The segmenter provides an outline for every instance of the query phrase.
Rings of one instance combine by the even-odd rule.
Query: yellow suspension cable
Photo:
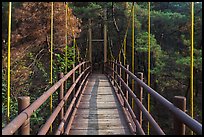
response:
[[[51,2],[51,68],[50,72],[51,70],[50,75],[50,83],[52,86],[52,65],[53,59],[52,61],[53,55],[52,56],[53,52],[53,9],[54,5],[53,7],[53,2]],[[52,96],[51,94],[50,101],[50,114],[52,114]],[[50,132],[52,132],[52,125],[51,123]]]
[[[121,46],[119,51],[119,59],[123,48],[124,48],[124,46],[126,46],[126,38],[127,38],[128,29],[130,24],[131,16],[132,15],[132,8],[131,8],[131,11],[129,17],[128,17],[128,24],[125,32],[125,31],[124,40],[123,40],[123,44],[122,47]],[[126,49],[124,49],[125,53],[123,53],[123,57],[125,61],[126,58],[125,56],[126,56]],[[132,6],[133,7],[134,4]],[[126,48],[126,47],[125,48]]]
[[[121,51],[120,49],[119,56],[119,64],[121,61]]]
[[[124,61],[124,67],[126,64],[126,37],[125,37],[123,45],[124,45],[124,58],[123,63]]]
[[[193,87],[193,57],[194,43],[194,2],[192,2],[191,5],[191,19],[192,23],[191,28],[191,115],[192,119],[194,116],[193,112],[195,111],[193,111],[194,107],[193,100],[194,96]],[[193,131],[191,131],[191,135],[193,135]]]
[[[76,50],[75,52],[76,45],[76,41],[75,36],[73,42],[74,52],[73,50],[74,54],[74,68],[75,66],[75,62]]]
[[[132,8],[132,72],[134,75],[134,6]],[[132,79],[132,90],[134,93],[134,79]],[[132,98],[132,108],[134,108],[134,101]],[[134,5],[134,3],[132,4]]]
[[[109,47],[109,49],[111,56],[112,59],[115,60],[114,55],[113,57],[112,51],[110,47],[110,43],[108,47]]]
[[[75,44],[77,52],[77,58],[78,64],[80,61],[80,53],[79,48],[76,42]]]
[[[108,44],[109,51],[111,56],[110,56],[113,61],[115,61],[115,59],[112,53],[111,46],[110,48],[111,42],[111,40],[109,40],[109,46]],[[109,35],[108,34],[108,36],[109,36]]]
[[[8,83],[7,90],[7,123],[9,123],[10,119],[10,46],[11,32],[11,5],[12,7],[11,2],[9,2],[8,9],[8,81],[7,85]]]
[[[73,60],[75,63],[75,46],[76,40],[74,34],[74,30],[73,30],[70,20],[71,22],[70,15],[71,15],[68,8],[68,4],[67,2],[68,15],[68,20],[69,20],[72,33],[73,37],[74,37],[73,41],[74,51],[73,50],[74,54],[74,58]]]
[[[87,51],[88,45],[88,39],[86,43],[86,48],[85,59],[87,59],[88,53],[88,49]]]
[[[66,19],[65,24],[66,26],[65,30],[66,28],[65,32],[66,34],[65,37],[66,37],[65,41],[66,39],[65,44],[65,74],[67,74],[67,53],[68,47],[67,42],[68,44],[67,39],[67,35],[68,31],[67,33],[68,27],[67,23],[68,23],[67,19],[68,5],[68,1],[65,6],[66,6],[65,13],[66,11],[65,16],[65,21]],[[65,86],[66,86],[66,85],[65,84]]]
[[[148,86],[150,86],[150,2],[148,2]],[[150,95],[148,92],[148,111],[150,114]],[[149,120],[148,123],[148,128],[147,126],[148,130],[148,134],[149,136],[150,125],[149,124]]]

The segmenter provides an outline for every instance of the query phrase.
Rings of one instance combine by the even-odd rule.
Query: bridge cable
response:
[[[9,2],[8,9],[8,81],[7,85],[8,83],[7,90],[7,123],[9,123],[10,119],[10,47],[11,33],[11,6],[12,8],[11,2]]]
[[[86,48],[85,51],[86,49],[85,54],[84,58],[86,59],[88,55],[88,39],[86,39]]]
[[[121,47],[121,51],[120,54],[122,52],[123,53],[123,57],[124,65],[126,64],[126,59],[127,61],[126,54],[126,46],[127,42],[126,44],[127,41],[128,29],[130,25],[131,15],[133,10],[132,9],[131,7],[131,12],[129,16],[128,23],[125,34],[123,42],[123,47]],[[132,4],[132,8],[134,5],[135,4]]]
[[[111,45],[111,38],[109,41],[110,43],[108,45],[109,51],[111,55],[111,59],[115,60],[114,56],[113,56],[112,52],[111,48],[112,49],[110,45]],[[108,34],[108,36],[109,36],[109,35]]]
[[[124,54],[124,52],[123,52],[123,47],[124,47],[124,45],[125,45],[125,51],[126,51],[126,38],[127,38],[127,32],[128,32],[128,29],[130,24],[130,20],[131,20],[132,8],[131,8],[131,12],[130,12],[129,19],[128,19],[128,25],[127,25],[127,28],[125,33],[124,40],[123,44],[121,44],[122,46],[120,48],[118,56],[116,58],[119,58],[119,61],[120,61],[120,56],[122,56],[120,55],[122,51],[123,57],[124,57],[124,59],[126,59],[126,55],[125,55],[127,53],[125,52],[125,54]],[[110,53],[111,53],[112,58],[115,58],[112,56],[112,49]],[[133,7],[134,4],[134,1],[132,5],[132,7]],[[110,47],[109,47],[109,50],[110,50]],[[124,44],[125,43],[125,44]],[[115,59],[114,60],[115,60]]]
[[[75,61],[76,54],[75,56],[76,52],[75,50],[76,46],[76,40],[74,34],[74,30],[72,30],[73,35],[74,37],[73,42],[73,46],[74,50],[73,48],[74,52],[73,50],[74,56],[73,60],[74,64],[74,68],[75,67],[75,63],[76,59]]]
[[[191,5],[191,24],[192,22],[191,27],[191,63],[190,67],[191,73],[191,117],[193,118],[194,117],[193,112],[193,105],[194,107],[193,100],[194,95],[193,88],[193,57],[194,43],[194,2],[192,2]],[[191,135],[193,135],[193,131],[191,129]]]
[[[132,8],[132,72],[134,75],[134,6]],[[134,79],[132,79],[132,90],[134,93]],[[134,101],[132,97],[132,110],[134,107]],[[133,4],[134,5],[134,1]]]
[[[67,74],[67,54],[68,50],[67,52],[68,48],[68,44],[67,40],[68,34],[67,35],[68,31],[67,32],[68,28],[68,21],[66,20],[68,20],[67,16],[69,16],[67,12],[68,12],[68,2],[66,2],[65,9],[65,13],[66,11],[65,16],[65,21],[66,19],[65,23],[66,27],[65,34],[66,32],[65,38],[66,36],[65,43],[65,74]],[[66,86],[66,85],[65,84],[65,86]],[[66,88],[65,87],[65,89],[66,89]]]
[[[128,18],[128,23],[125,33],[123,43],[121,47],[120,46],[119,55],[119,60],[120,62],[121,51],[123,54],[124,61],[125,60],[126,60],[126,41],[129,25],[130,27],[130,23],[132,15],[132,8],[134,4],[132,4],[131,10],[130,14]],[[123,48],[124,48],[124,52],[123,53]],[[124,62],[124,66],[125,65],[125,61]]]
[[[128,23],[125,33],[122,47],[120,48],[119,55],[119,63],[120,61],[121,52],[124,50],[123,55],[124,60],[124,64],[125,66],[126,52],[126,41],[127,37],[128,29],[130,25],[131,16],[132,12],[132,7],[131,10],[130,14],[128,18]],[[133,6],[133,5],[132,4],[132,6]],[[123,50],[123,48],[124,48],[124,49]]]
[[[51,62],[50,77],[50,83],[52,86],[52,69],[53,55],[52,57],[53,49],[53,16],[54,12],[53,14],[54,5],[52,1],[51,3]],[[50,100],[50,114],[52,114],[52,95],[51,93]],[[50,127],[50,132],[52,132],[52,123]]]
[[[71,18],[70,20],[71,13],[69,12],[68,3],[67,1],[67,3],[68,16],[68,20],[69,20],[72,33],[73,37],[73,43],[74,51],[73,50],[74,54],[73,62],[75,63],[75,50],[76,40],[74,34],[73,26],[71,24]],[[74,63],[74,65],[75,65],[75,64]]]
[[[148,84],[149,88],[151,86],[150,83],[151,85],[150,80],[150,2],[148,2]],[[148,92],[148,111],[150,114],[150,95]],[[148,127],[147,125],[148,132],[148,136],[150,131],[149,132],[150,129],[149,120],[148,123]]]
[[[121,51],[123,55],[124,60],[126,60],[126,38],[127,38],[127,32],[128,32],[128,29],[130,24],[130,20],[131,20],[132,8],[131,8],[131,11],[129,17],[128,17],[129,19],[128,19],[128,24],[126,29],[125,36],[124,36],[124,41],[123,41],[123,44],[121,44],[122,46],[120,47],[120,50],[119,50],[119,55],[116,57],[119,58],[119,62],[120,62],[120,58],[122,58],[120,57],[121,56]],[[125,53],[123,52],[123,47],[125,47],[125,49],[124,49]],[[133,5],[132,5],[133,8]],[[125,46],[124,45],[125,45]]]
[[[77,56],[77,60],[79,64],[80,62],[80,53],[79,48],[77,44],[78,43],[74,43],[76,44]]]

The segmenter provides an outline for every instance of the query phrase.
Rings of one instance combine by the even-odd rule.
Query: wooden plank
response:
[[[113,95],[109,94],[106,92],[105,93],[99,94],[100,93],[96,94],[84,94],[82,97],[86,99],[93,99],[91,100],[95,99],[93,100],[100,99],[104,99],[105,100],[110,99],[114,99],[116,101],[115,97]]]
[[[86,119],[116,119],[121,117],[117,114],[111,114],[113,115],[107,114],[77,114],[76,116],[75,114],[75,119],[81,118]]]
[[[110,87],[111,86],[109,82],[108,81],[106,82],[88,82],[87,87]]]
[[[88,82],[97,82],[95,81],[107,82],[108,81],[106,77],[101,77],[95,76],[97,77],[89,77]]]
[[[118,114],[118,116],[120,112],[121,114],[122,110],[114,109],[78,109],[76,114],[110,114],[110,115],[114,114]]]
[[[112,91],[112,88],[109,86],[101,86],[103,87],[99,86],[98,85],[97,89],[93,90],[95,88],[92,86],[87,86],[85,90],[86,91],[95,91],[99,90],[104,91]],[[87,83],[87,85],[88,85],[88,84]]]
[[[88,119],[78,118],[77,120],[73,122],[73,126],[74,125],[81,123],[86,124],[92,123],[96,123],[100,124],[101,123],[115,123],[123,125],[124,120],[119,118],[115,119]]]
[[[76,129],[78,130],[72,129],[70,130],[70,134],[73,135],[124,135],[129,134],[129,129],[127,128],[117,128],[113,129],[109,130],[111,129],[102,130],[104,129],[96,130],[86,130]]]
[[[115,102],[117,101],[113,98],[115,97],[111,97],[107,96],[107,98],[103,98],[96,96],[96,99],[95,97],[94,101],[92,100],[92,96],[90,97],[86,97],[82,98],[81,102],[95,102],[96,101],[97,102]]]
[[[94,130],[98,130],[102,129],[105,130],[117,128],[126,128],[120,124],[122,123],[119,123],[99,123],[95,122],[97,123],[78,123],[72,124],[72,127],[70,128],[77,130],[75,129],[79,129]]]
[[[113,108],[117,108],[117,106],[115,102],[97,102],[96,104],[96,101],[92,101],[91,103],[87,102],[80,103],[78,108],[91,108],[89,107],[96,108],[110,108],[108,109]]]
[[[97,92],[87,91],[82,95],[112,95],[113,93],[113,92],[106,90],[107,91],[98,90]]]

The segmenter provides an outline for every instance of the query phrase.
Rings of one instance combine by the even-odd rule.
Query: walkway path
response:
[[[78,135],[107,135],[126,134],[130,134],[130,133],[127,122],[125,120],[123,112],[118,100],[115,94],[115,92],[112,88],[106,76],[102,74],[93,74],[89,77],[88,82],[88,84],[83,95],[80,103],[70,130],[69,134]]]

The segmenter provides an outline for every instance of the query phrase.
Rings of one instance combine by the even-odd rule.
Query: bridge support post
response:
[[[89,49],[88,47],[89,51],[89,53],[88,51],[89,55],[89,61],[92,62],[92,34],[91,23],[91,19],[89,19],[89,23],[88,34]]]
[[[79,72],[78,76],[81,74],[82,70],[82,66],[79,67]],[[82,82],[81,79],[80,79],[78,83],[80,84],[76,84],[79,86],[76,87],[79,87],[81,82]]]
[[[174,116],[174,131],[175,135],[185,135],[185,124],[183,123],[178,119]],[[182,96],[174,96],[174,100],[173,101],[175,106],[179,108],[180,109],[185,112],[186,110],[186,98]]]
[[[112,72],[113,78],[115,81],[115,76],[114,72],[115,68],[115,65],[112,61],[113,74]],[[115,86],[115,82],[113,82],[114,87]]]
[[[84,63],[81,67],[81,72],[85,71],[84,70]],[[82,75],[82,79],[84,79],[84,76],[87,74],[83,74],[85,75]]]
[[[104,66],[107,61],[107,8],[105,8],[104,11],[104,62],[103,66]],[[105,71],[105,67],[103,67],[103,71],[104,73]]]
[[[122,70],[120,66],[119,69],[119,75],[122,79]],[[122,84],[121,85],[121,80],[119,83],[120,88]],[[122,65],[121,61],[120,63],[119,61],[120,65]]]
[[[137,82],[136,91],[136,95],[139,99],[142,104],[143,96],[143,89]],[[136,117],[139,122],[142,128],[142,112],[139,108],[139,106],[138,108],[136,104],[135,103],[136,111]],[[143,73],[142,72],[138,72],[138,77],[142,82],[143,80]]]
[[[130,105],[129,97],[128,90],[126,90],[126,95],[125,93],[126,97],[126,98]],[[128,73],[126,73],[126,83],[128,86],[129,82],[128,81],[129,77]],[[129,72],[129,65],[126,66],[128,67],[126,67]]]
[[[72,75],[72,83],[76,82],[75,81],[75,75],[76,71],[74,71],[74,73]],[[72,98],[74,98],[76,89],[76,85],[74,89],[73,88]],[[73,69],[75,66],[75,64],[73,64]],[[72,99],[71,98],[71,100],[72,100]]]
[[[63,99],[64,95],[64,83],[62,83],[61,87],[60,85],[60,90],[58,92],[58,102],[59,104],[62,99]],[[64,108],[63,106],[58,117],[59,124],[60,124],[64,116]],[[58,79],[60,80],[60,79],[64,77],[64,76],[63,72],[60,72],[59,75]],[[64,132],[64,128],[63,127],[62,132]]]
[[[118,79],[116,73],[114,78],[118,84]],[[115,71],[118,72],[118,68],[116,64],[115,67]],[[116,59],[116,63],[119,63],[117,61]]]
[[[18,114],[19,114],[24,110],[30,105],[30,97],[28,96],[24,96],[22,97],[18,97]],[[21,135],[30,135],[30,118],[28,118],[22,125],[20,128],[19,133]]]

